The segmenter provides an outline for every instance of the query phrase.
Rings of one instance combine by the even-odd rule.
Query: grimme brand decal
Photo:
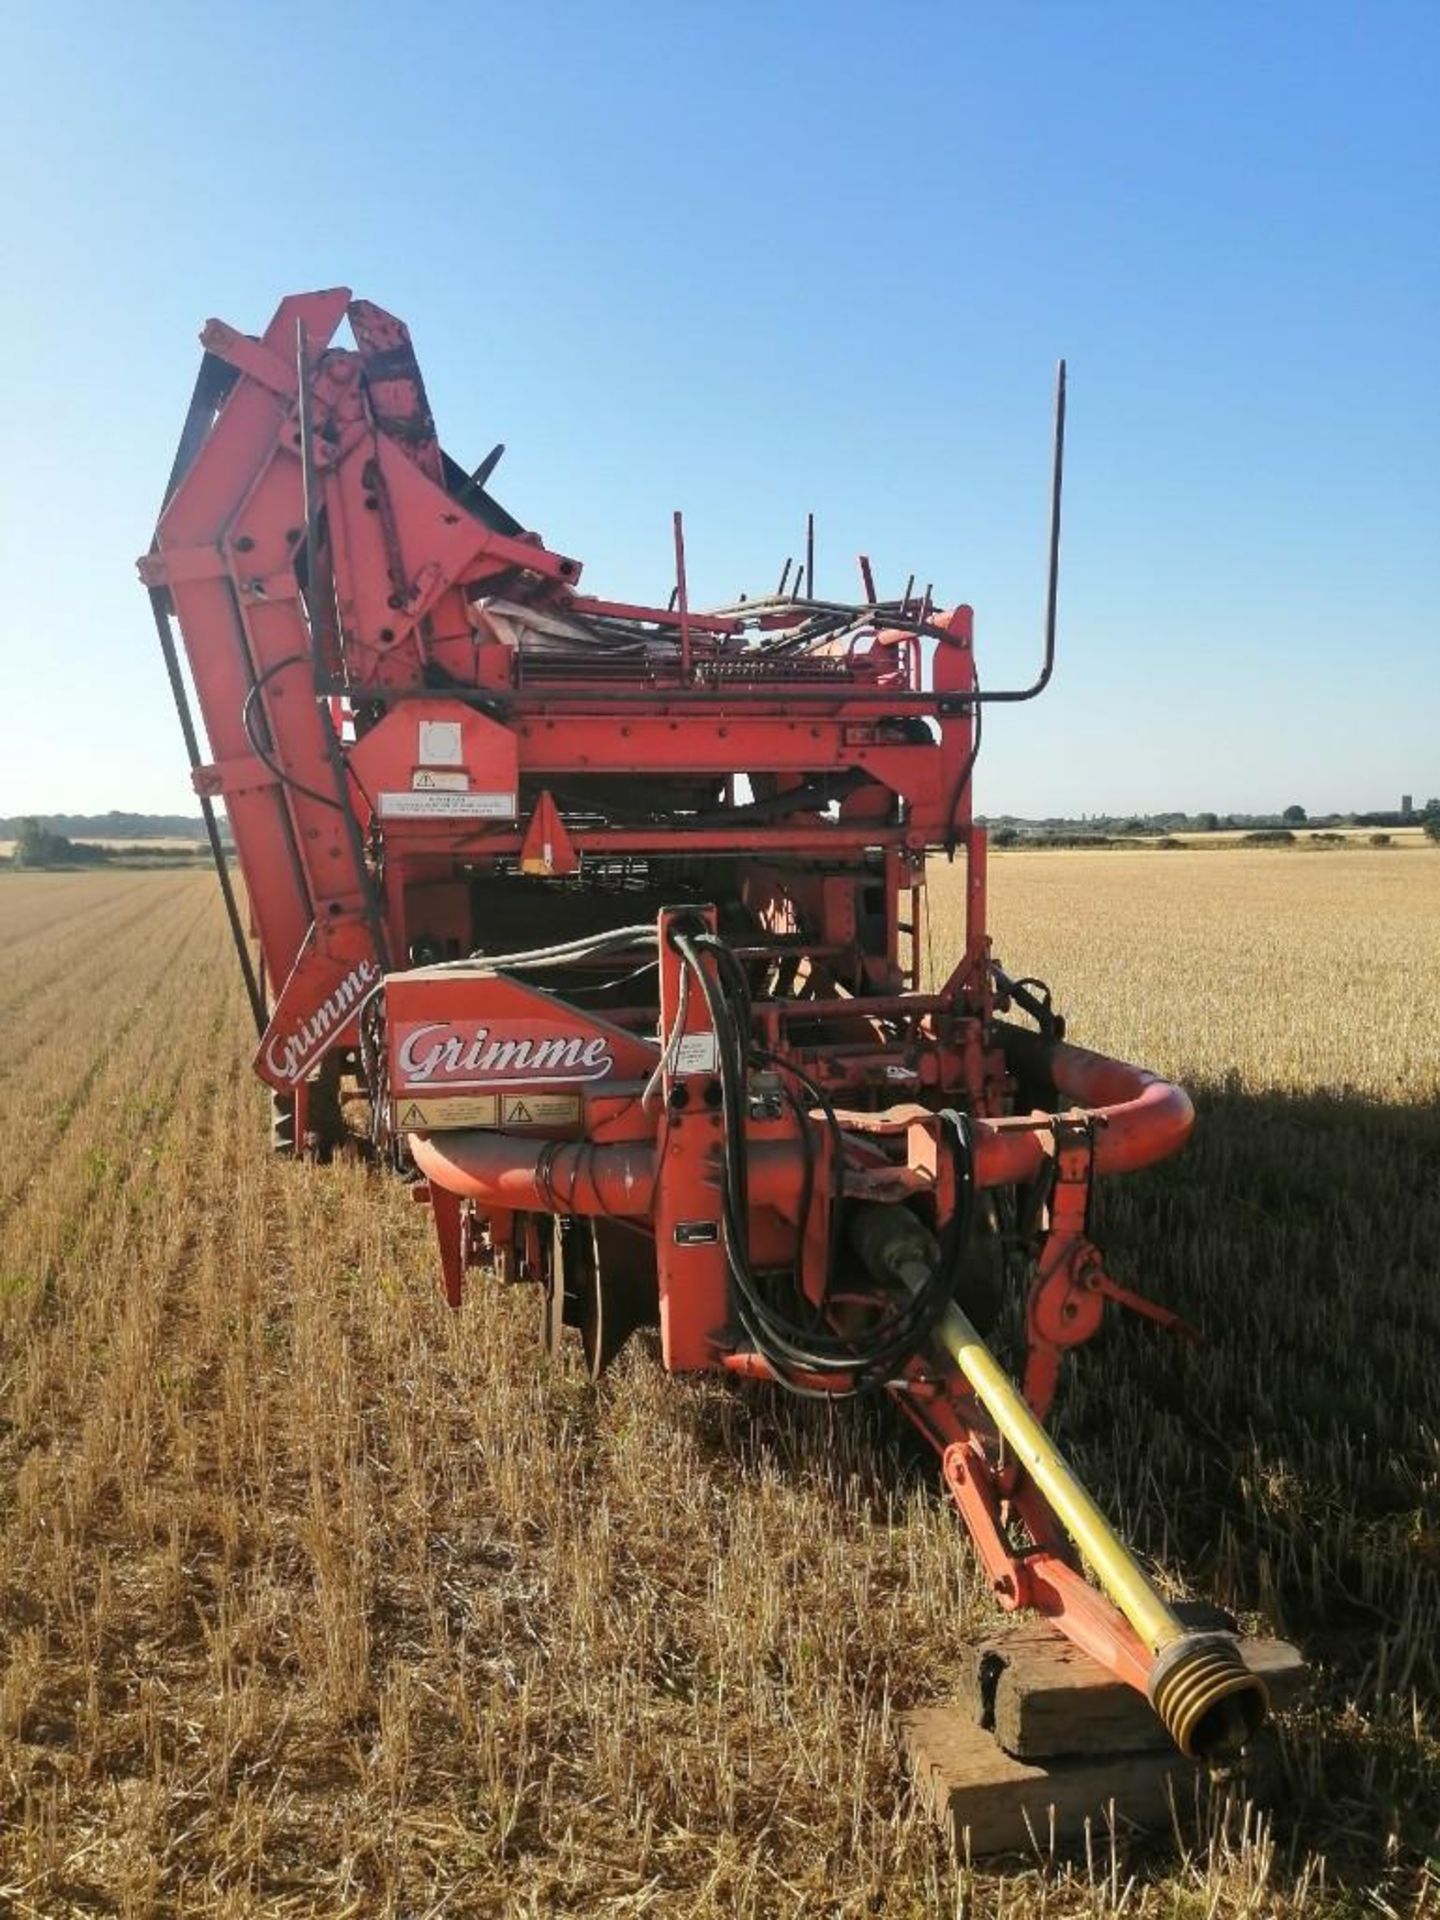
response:
[[[398,1047],[398,1064],[407,1085],[470,1087],[533,1080],[580,1082],[600,1079],[611,1071],[614,1058],[604,1035],[564,1034],[537,1035],[532,1031],[502,1033],[493,1027],[479,1026],[471,1033],[458,1033],[450,1023],[429,1023],[409,1028]]]
[[[265,1050],[266,1064],[273,1073],[293,1084],[298,1083],[325,1045],[352,1017],[369,990],[381,978],[378,966],[370,959],[362,959],[353,966],[313,1012],[289,1035],[277,1035],[268,1041]]]

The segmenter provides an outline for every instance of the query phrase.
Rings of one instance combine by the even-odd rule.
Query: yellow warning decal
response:
[[[539,1092],[511,1095],[453,1096],[421,1099],[401,1098],[395,1101],[395,1125],[401,1130],[548,1126],[564,1126],[579,1123],[582,1105],[580,1095]]]
[[[403,1098],[396,1101],[396,1126],[402,1130],[489,1127],[497,1126],[499,1097],[493,1095],[418,1100]]]
[[[579,1120],[581,1111],[580,1095],[537,1092],[501,1097],[501,1126],[545,1125],[549,1126],[573,1124]]]

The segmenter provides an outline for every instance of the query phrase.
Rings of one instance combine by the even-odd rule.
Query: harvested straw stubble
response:
[[[1202,1128],[1187,1158],[1106,1200],[1115,1266],[1206,1328],[1199,1353],[1122,1323],[1070,1373],[1061,1429],[1099,1493],[1142,1548],[1321,1662],[1318,1704],[1286,1733],[1292,1796],[1274,1828],[1236,1819],[1188,1858],[1097,1839],[1093,1861],[980,1875],[946,1858],[908,1792],[892,1738],[895,1709],[945,1696],[962,1637],[992,1623],[960,1529],[884,1411],[842,1417],[712,1382],[671,1381],[639,1350],[595,1393],[570,1366],[539,1367],[529,1296],[479,1287],[457,1320],[435,1302],[426,1223],[397,1187],[349,1165],[314,1171],[272,1162],[218,909],[204,875],[7,876],[0,884],[7,1157],[0,1214],[0,1628],[0,1902],[29,1913],[864,1914],[1339,1915],[1369,1888],[1397,1914],[1433,1910],[1437,1607],[1436,1126],[1424,1003],[1440,984],[1440,864],[1359,852],[1338,863],[1244,855],[1031,855],[995,861],[996,937],[1009,964],[1050,976],[1079,1036],[1199,1082]],[[936,952],[959,902],[951,870],[935,870]]]

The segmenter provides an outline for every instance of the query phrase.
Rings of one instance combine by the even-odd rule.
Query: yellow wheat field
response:
[[[538,1366],[532,1297],[476,1286],[457,1318],[435,1299],[428,1218],[396,1184],[351,1165],[315,1170],[274,1162],[212,879],[193,872],[0,878],[0,1777],[0,1912],[22,1915],[773,1915],[1240,1916],[1440,1913],[1440,1805],[1440,1161],[1435,1010],[1440,1004],[1440,852],[1014,854],[993,861],[992,922],[1007,966],[1048,977],[1077,1037],[1192,1079],[1202,1124],[1186,1160],[1108,1194],[1101,1226],[1115,1269],[1205,1328],[1199,1350],[1124,1323],[1079,1357],[1066,1384],[1061,1431],[1101,1498],[1159,1570],[1302,1642],[1320,1671],[1316,1702],[1284,1727],[1287,1788],[1272,1820],[1237,1812],[1187,1852],[1098,1834],[1089,1856],[982,1873],[951,1857],[912,1805],[894,1743],[896,1709],[945,1695],[961,1640],[989,1620],[960,1528],[885,1409],[845,1416],[716,1383],[668,1381],[640,1342],[596,1391],[570,1365]],[[933,873],[932,955],[940,967],[960,912],[956,870]]]

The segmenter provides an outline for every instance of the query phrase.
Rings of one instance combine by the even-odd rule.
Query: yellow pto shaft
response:
[[[1263,1681],[1245,1666],[1233,1637],[1188,1629],[1159,1594],[994,1357],[964,1312],[952,1303],[935,1329],[937,1342],[956,1365],[1012,1451],[1094,1571],[1100,1586],[1156,1658],[1148,1679],[1147,1696],[1181,1752],[1191,1757],[1218,1758],[1240,1749],[1268,1716],[1268,1699]]]
[[[1099,1586],[1154,1658],[1146,1678],[1146,1695],[1183,1754],[1215,1760],[1238,1752],[1268,1716],[1268,1698],[1263,1681],[1245,1666],[1233,1635],[1191,1629],[1168,1606],[1060,1452],[963,1310],[952,1301],[937,1321],[931,1338],[967,1383],[1015,1458],[1093,1570]],[[850,1240],[865,1267],[879,1280],[901,1284],[914,1294],[931,1283],[942,1254],[926,1225],[904,1207],[874,1203],[853,1208],[849,1224]]]

